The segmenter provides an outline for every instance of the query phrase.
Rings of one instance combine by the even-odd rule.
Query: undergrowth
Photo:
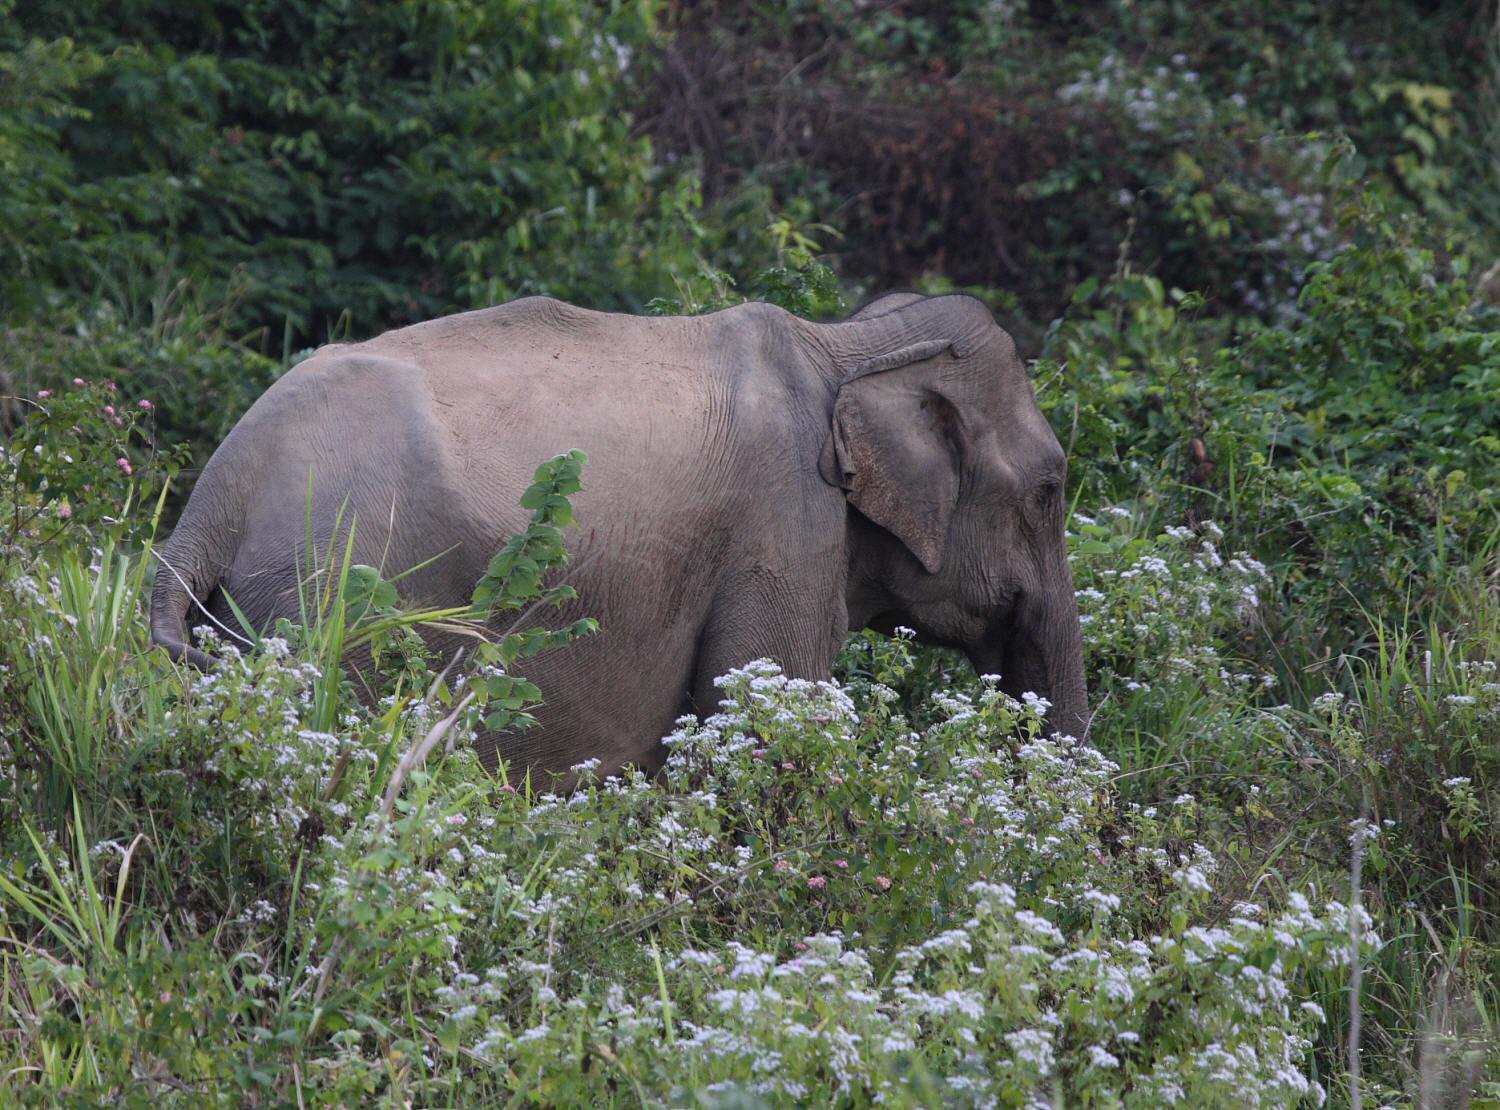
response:
[[[825,4],[669,19],[678,37],[658,45],[649,5],[621,5],[604,32],[564,0],[507,23],[502,8],[455,0],[362,19],[302,5],[254,4],[270,30],[150,6],[146,40],[103,8],[52,6],[0,36],[0,159],[6,193],[0,378],[0,1104],[37,1106],[780,1105],[1500,1105],[1500,324],[1493,263],[1493,81],[1467,96],[1488,55],[1479,23],[1446,3],[1410,44],[1389,33],[1411,9],[1238,8],[1219,39],[1222,5],[954,5]],[[522,729],[538,696],[516,663],[592,630],[528,623],[564,558],[581,457],[546,460],[523,499],[533,516],[459,608],[411,610],[392,581],[333,546],[307,568],[300,618],[259,637],[200,629],[223,665],[202,677],[151,651],[143,614],[155,536],[205,454],[303,345],[534,290],[659,312],[700,312],[752,296],[822,319],[883,274],[935,291],[969,287],[1002,310],[1032,352],[1038,399],[1069,455],[1070,537],[1094,716],[1087,744],[1048,736],[1040,700],[1010,701],[954,654],[857,631],[828,683],[793,682],[760,662],[723,676],[720,712],[679,726],[656,780],[573,769],[574,790],[483,767],[471,744],[476,728]],[[648,131],[670,150],[703,154],[713,209],[688,165],[657,166],[626,120],[624,66],[661,54]],[[431,659],[421,634],[436,621],[483,644],[468,660]],[[302,118],[299,97],[341,136],[327,146]],[[855,271],[837,279],[819,252],[836,244]],[[432,131],[454,106],[494,107]],[[320,59],[288,64],[285,33]],[[919,174],[918,144],[949,168]]]
[[[168,460],[143,449],[152,409],[84,381],[41,398],[7,449],[6,558],[0,570],[0,695],[6,820],[0,823],[4,1099],[22,1105],[393,1105],[527,1100],[554,1105],[952,1104],[1347,1104],[1351,966],[1359,961],[1364,1090],[1385,1101],[1424,1088],[1458,1095],[1495,1079],[1485,1048],[1496,1010],[1494,876],[1499,606],[1485,568],[1496,543],[1469,537],[1422,601],[1395,620],[1366,611],[1362,639],[1342,654],[1286,659],[1297,564],[1235,546],[1254,537],[1202,515],[1171,525],[1151,497],[1073,514],[1071,539],[1096,713],[1090,744],[1046,737],[1041,698],[1015,703],[953,656],[868,632],[850,638],[833,683],[791,681],[763,662],[723,676],[720,713],[680,724],[661,777],[600,780],[586,763],[565,795],[485,769],[470,744],[476,726],[519,727],[538,691],[508,669],[524,653],[560,648],[590,627],[514,629],[440,682],[418,636],[428,622],[494,624],[497,613],[566,598],[541,577],[561,560],[582,458],[549,462],[524,497],[535,521],[497,556],[466,609],[404,610],[394,583],[329,551],[298,621],[245,650],[199,629],[224,662],[210,676],[177,669],[148,647],[141,603]],[[354,648],[374,648],[376,689],[358,688],[340,664]]]

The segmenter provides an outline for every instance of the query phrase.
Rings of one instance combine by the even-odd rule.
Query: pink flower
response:
[[[141,399],[138,403],[138,407],[144,410],[149,410],[153,408],[152,402],[146,399]]]
[[[83,387],[87,384],[83,378],[76,377],[72,380],[72,384],[76,387]]]
[[[795,769],[795,763],[791,761],[785,761],[781,764],[781,768],[784,770],[790,771]]]
[[[164,1005],[169,1004],[173,998],[171,991],[162,991],[159,996],[159,1002]]]
[[[840,775],[831,775],[829,780],[832,785],[842,785],[845,781]]]
[[[116,411],[113,405],[106,405],[103,410],[106,415],[112,417],[116,416]]]
[[[968,815],[960,819],[962,824],[968,827],[972,827],[975,823],[974,819]]]
[[[817,890],[823,889],[826,885],[827,879],[822,876],[815,875],[808,878],[807,884],[810,889]]]
[[[64,520],[70,519],[73,514],[71,507],[67,502],[60,502],[56,510],[58,517]]]
[[[751,751],[752,758],[759,760],[764,758],[768,753],[766,749],[762,748],[758,748]]]
[[[793,947],[797,951],[807,951],[808,945],[802,941],[796,941]]]
[[[835,866],[842,870],[847,870],[849,865],[847,859],[839,859],[835,861]]]
[[[506,783],[501,786],[500,788],[502,792],[514,794],[517,793],[516,789],[513,785]]]
[[[784,860],[780,859],[775,862],[773,869],[775,872],[780,873],[785,872],[788,868],[788,863]]]
[[[38,399],[44,400],[50,398],[51,394],[50,390],[43,389],[38,391],[36,395]]]
[[[128,459],[121,457],[116,460],[116,464],[123,472],[127,476],[133,475],[133,469]]]
[[[882,891],[888,891],[892,884],[892,880],[888,876],[881,875],[876,878],[876,883]]]

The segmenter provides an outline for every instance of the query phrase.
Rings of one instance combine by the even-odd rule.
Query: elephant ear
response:
[[[933,360],[951,345],[948,340],[921,342],[865,361],[841,383],[836,399],[830,431],[819,462],[824,479],[846,490],[847,500],[866,517],[899,538],[929,573],[937,573],[943,565],[949,531],[958,500],[959,472],[958,415],[951,402],[932,387]]]

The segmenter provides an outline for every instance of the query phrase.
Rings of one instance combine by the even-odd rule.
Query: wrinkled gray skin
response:
[[[561,617],[597,616],[601,633],[524,663],[548,700],[537,713],[542,728],[504,738],[501,749],[513,767],[561,771],[592,757],[606,774],[628,763],[654,769],[664,753],[658,742],[682,713],[716,707],[715,677],[758,657],[772,657],[791,675],[823,679],[850,629],[910,625],[923,641],[962,648],[981,673],[998,673],[1007,692],[1036,691],[1052,700],[1051,724],[1080,737],[1088,727],[1080,632],[1064,537],[1064,452],[1039,410],[1011,339],[976,299],[900,293],[882,297],[845,322],[814,325],[767,304],[747,304],[702,317],[644,318],[594,312],[538,297],[407,327],[359,344],[325,346],[278,381],[250,409],[208,463],[162,556],[152,600],[152,636],[177,658],[212,665],[188,640],[188,628],[205,622],[195,597],[233,628],[224,590],[259,627],[297,612],[296,572],[304,543],[310,474],[315,542],[326,551],[342,503],[356,519],[354,560],[394,573],[448,552],[399,584],[408,603],[464,604],[492,554],[530,518],[516,502],[539,462],[575,446],[589,454],[568,540],[579,598]]]

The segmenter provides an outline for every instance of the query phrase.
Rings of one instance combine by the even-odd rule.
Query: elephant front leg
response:
[[[847,631],[847,614],[841,588],[792,588],[781,579],[754,580],[717,598],[701,635],[690,690],[692,710],[702,717],[717,711],[722,695],[714,680],[757,659],[768,659],[777,664],[787,676],[814,680],[827,679]]]

